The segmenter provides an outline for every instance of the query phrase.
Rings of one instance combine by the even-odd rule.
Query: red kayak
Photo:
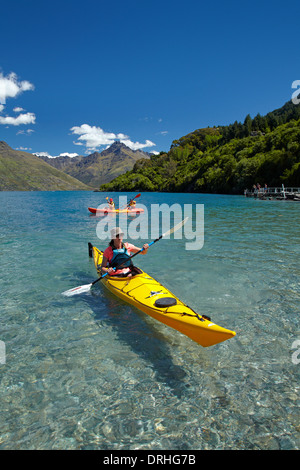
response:
[[[135,208],[129,209],[130,208],[121,209],[112,209],[106,208],[100,209],[88,207],[88,209],[91,213],[101,215],[105,215],[111,213],[125,213],[138,214],[145,211],[141,208]]]

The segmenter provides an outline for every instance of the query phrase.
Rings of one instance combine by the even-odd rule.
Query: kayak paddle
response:
[[[106,276],[108,275],[108,271],[106,273],[102,275],[97,279],[91,283],[73,288],[63,292],[62,294],[66,296],[71,296],[79,294],[88,292],[91,288],[94,285]],[[185,218],[185,219],[169,230],[153,241],[149,243],[149,247],[160,240],[164,237],[173,233],[179,229],[185,224],[188,219],[188,217]],[[113,269],[117,270],[119,268],[130,259],[131,259],[137,255],[144,251],[144,247],[137,252],[130,256],[129,259],[124,261]],[[89,245],[89,252],[91,247]]]
[[[122,210],[126,209],[134,199],[139,198],[141,195],[141,193],[138,194],[127,203],[127,204]]]

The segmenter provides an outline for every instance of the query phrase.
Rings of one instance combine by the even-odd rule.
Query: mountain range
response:
[[[139,150],[135,151],[131,149],[121,142],[115,142],[107,149],[100,153],[96,152],[88,156],[82,156],[72,157],[64,156],[53,158],[43,156],[39,156],[22,151],[12,149],[6,142],[0,141],[0,190],[87,190],[98,189],[101,184],[106,183],[110,181],[119,175],[131,170],[136,162],[141,158],[146,159],[150,159],[150,154]]]
[[[87,156],[80,156],[72,157],[64,156],[52,158],[41,156],[39,157],[50,165],[77,179],[83,183],[93,188],[98,189],[101,184],[108,183],[116,177],[132,169],[135,163],[141,158],[150,159],[150,154],[139,150],[134,151],[121,142],[116,141],[111,146],[100,153],[95,152]]]

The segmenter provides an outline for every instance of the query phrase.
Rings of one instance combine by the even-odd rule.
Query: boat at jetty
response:
[[[253,188],[252,190],[245,189],[244,193],[245,197],[252,197],[265,200],[285,200],[300,201],[300,187],[285,187],[282,183],[282,186],[280,187]]]

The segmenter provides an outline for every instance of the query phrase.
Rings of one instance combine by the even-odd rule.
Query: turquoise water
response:
[[[300,340],[299,323],[300,297],[299,269],[300,247],[300,204],[295,202],[252,200],[237,196],[143,193],[139,201],[149,208],[152,203],[204,204],[205,218],[204,247],[200,250],[186,251],[185,240],[163,240],[151,247],[147,255],[135,258],[136,263],[200,313],[209,315],[215,323],[236,331],[237,335],[228,341],[205,349],[191,340],[122,302],[98,284],[87,294],[70,298],[60,295],[67,289],[92,282],[97,276],[87,248],[88,241],[102,249],[108,244],[97,238],[96,229],[99,219],[88,214],[87,207],[103,203],[107,194],[88,192],[1,192],[0,197],[1,243],[0,250],[1,274],[0,287],[0,305],[1,311],[0,340],[5,343],[5,363],[0,364],[0,449],[143,449],[147,450],[250,449],[299,449],[299,361],[293,360],[294,342]],[[139,247],[144,241],[134,240]]]

